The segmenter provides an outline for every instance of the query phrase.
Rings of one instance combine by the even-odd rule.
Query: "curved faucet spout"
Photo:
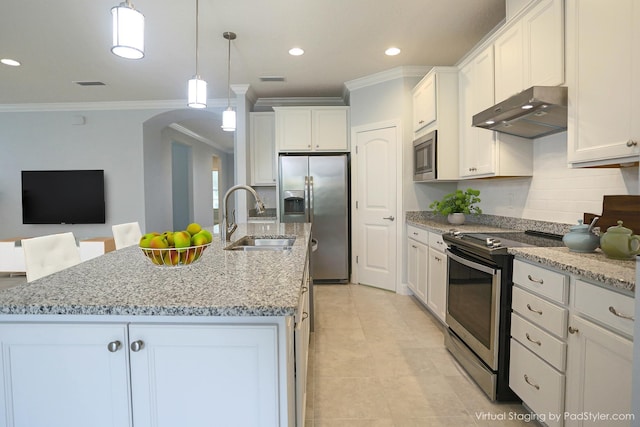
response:
[[[258,213],[262,213],[266,210],[264,204],[255,190],[251,186],[239,184],[232,187],[227,191],[223,199],[223,209],[224,215],[223,220],[223,224],[221,224],[221,236],[223,241],[230,241],[231,236],[238,226],[235,222],[235,210],[232,214],[233,218],[229,221],[229,213],[227,212],[228,206],[228,197],[234,192],[240,189],[246,190],[252,194],[256,201],[256,209]]]

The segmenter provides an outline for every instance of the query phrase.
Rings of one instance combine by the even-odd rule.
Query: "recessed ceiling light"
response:
[[[2,58],[1,60],[0,58],[0,63],[11,66],[20,66],[21,64],[19,61],[7,58]]]
[[[289,54],[293,56],[300,56],[304,54],[304,50],[302,48],[294,47],[289,50]]]
[[[385,52],[386,55],[389,56],[393,56],[398,55],[401,51],[399,48],[395,47],[389,47]]]

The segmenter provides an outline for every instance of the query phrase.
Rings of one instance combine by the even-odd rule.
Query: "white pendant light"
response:
[[[223,111],[222,122],[222,126],[221,126],[224,131],[236,131],[236,115],[235,111],[231,108],[230,101],[231,92],[230,83],[230,50],[231,40],[236,40],[236,34],[232,32],[224,32],[223,37],[228,40],[228,101],[228,105],[227,110]]]
[[[113,44],[111,50],[115,55],[129,59],[139,59],[144,57],[144,15],[140,12],[136,10],[130,0],[128,0],[111,9],[113,28]]]
[[[198,44],[199,38],[198,34],[199,8],[199,1],[196,0],[196,47],[195,51],[196,63],[196,74],[188,82],[188,106],[192,108],[206,108],[207,96],[207,82],[201,79],[198,70]]]

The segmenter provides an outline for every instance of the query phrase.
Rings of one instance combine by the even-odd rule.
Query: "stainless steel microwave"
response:
[[[432,181],[437,179],[437,129],[417,139],[413,143],[413,178],[414,182],[427,181]]]

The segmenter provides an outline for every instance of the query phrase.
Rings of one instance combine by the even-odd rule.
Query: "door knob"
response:
[[[394,221],[395,217],[394,219],[394,216],[391,216],[387,217],[383,217],[383,219],[387,220]]]

